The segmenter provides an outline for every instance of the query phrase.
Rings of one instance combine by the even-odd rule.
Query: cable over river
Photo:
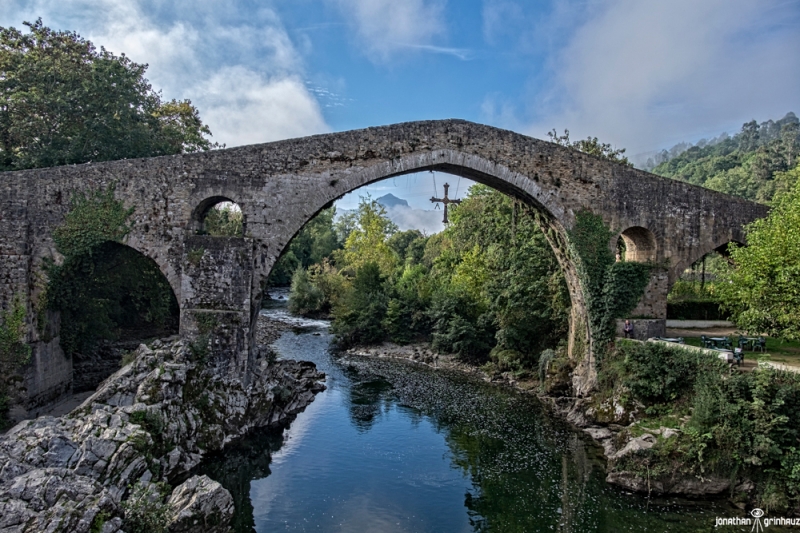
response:
[[[419,532],[641,532],[690,532],[714,530],[715,516],[733,516],[735,511],[726,501],[708,502],[651,498],[625,493],[606,484],[603,456],[588,438],[552,417],[536,398],[462,374],[397,360],[353,357],[337,358],[330,351],[331,336],[324,321],[306,321],[287,315],[284,303],[261,313],[274,320],[290,320],[295,329],[284,333],[273,346],[281,358],[313,361],[327,376],[327,389],[284,431],[271,430],[252,435],[201,465],[201,471],[222,483],[233,495],[236,503],[235,532],[312,531],[374,533]]]

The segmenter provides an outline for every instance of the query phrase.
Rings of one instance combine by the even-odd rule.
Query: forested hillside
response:
[[[754,120],[743,125],[740,132],[731,137],[724,134],[711,141],[703,140],[681,152],[681,144],[668,151],[664,150],[646,167],[658,163],[651,171],[656,174],[685,181],[729,194],[768,204],[777,193],[789,190],[798,178],[796,167],[800,153],[800,121],[796,115],[790,112],[778,121],[769,120],[760,124]]]

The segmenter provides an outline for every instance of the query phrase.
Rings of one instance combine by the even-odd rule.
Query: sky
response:
[[[22,22],[42,18],[46,26],[74,31],[113,52],[150,65],[146,76],[165,98],[191,99],[219,142],[232,146],[415,120],[457,118],[488,124],[545,139],[548,131],[569,129],[573,139],[596,136],[636,158],[675,144],[738,131],[744,122],[782,118],[788,111],[800,112],[800,0],[120,0],[0,0],[0,26],[22,27]],[[434,191],[431,177],[415,176],[418,186],[413,198],[385,182],[369,190],[374,197],[391,191],[421,210]]]

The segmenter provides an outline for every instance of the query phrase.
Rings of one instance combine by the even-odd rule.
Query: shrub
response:
[[[309,315],[318,312],[322,307],[325,299],[322,291],[316,286],[310,282],[308,272],[304,269],[298,268],[293,275],[292,280],[289,304],[289,309],[292,313],[300,315]]]
[[[617,345],[618,355],[623,358],[625,371],[624,384],[638,399],[649,405],[672,402],[694,390],[695,381],[700,374],[708,371],[720,373],[727,372],[727,365],[716,357],[699,351],[689,350],[658,343],[648,343],[620,340]]]
[[[334,319],[332,330],[336,337],[336,342],[341,346],[348,346],[358,343],[372,344],[382,342],[386,337],[386,331],[383,324],[388,307],[388,298],[384,290],[384,281],[377,263],[373,262],[367,262],[357,270],[352,286],[342,298],[341,305],[337,305],[333,311]]]
[[[144,484],[137,482],[131,489],[128,499],[122,502],[122,507],[124,511],[124,530],[128,533],[164,533],[168,532],[169,514],[169,508],[163,500],[164,496],[161,492],[162,486],[155,484]]]
[[[462,360],[477,361],[485,361],[494,344],[494,327],[492,323],[492,316],[487,313],[483,312],[480,305],[463,292],[450,290],[437,293],[432,303],[430,314],[433,324],[433,334],[432,345],[437,351],[457,354]]]

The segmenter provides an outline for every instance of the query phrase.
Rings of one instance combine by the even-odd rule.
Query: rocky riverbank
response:
[[[323,376],[311,363],[290,361],[270,362],[269,356],[258,360],[250,384],[217,375],[213,369],[194,359],[184,340],[166,344],[156,340],[150,347],[142,345],[135,352],[135,360],[109,377],[83,404],[64,417],[44,417],[19,423],[0,438],[0,532],[116,533],[124,530],[151,531],[159,524],[176,533],[213,533],[227,531],[234,503],[228,491],[206,476],[191,476],[191,471],[208,452],[217,451],[254,428],[288,423],[313,400],[314,394],[324,389]],[[279,333],[276,326],[265,326],[263,339]]]
[[[631,411],[613,398],[599,402],[593,397],[584,398],[572,396],[565,392],[568,387],[556,387],[562,394],[550,394],[543,392],[537,380],[532,378],[520,379],[510,372],[490,374],[479,367],[461,362],[455,355],[435,353],[426,342],[402,346],[391,343],[384,343],[377,346],[360,346],[347,349],[344,354],[372,357],[383,357],[407,360],[437,368],[452,369],[475,375],[486,381],[510,386],[523,393],[534,394],[558,416],[566,420],[589,436],[601,447],[608,462],[607,482],[630,491],[651,494],[699,497],[720,495],[731,488],[731,480],[710,476],[702,478],[674,475],[668,478],[648,479],[630,472],[616,470],[616,465],[627,455],[652,447],[658,438],[667,439],[674,437],[680,430],[662,427],[652,428],[637,436],[632,432],[637,413]],[[737,492],[750,492],[753,484],[745,481],[736,487]]]

